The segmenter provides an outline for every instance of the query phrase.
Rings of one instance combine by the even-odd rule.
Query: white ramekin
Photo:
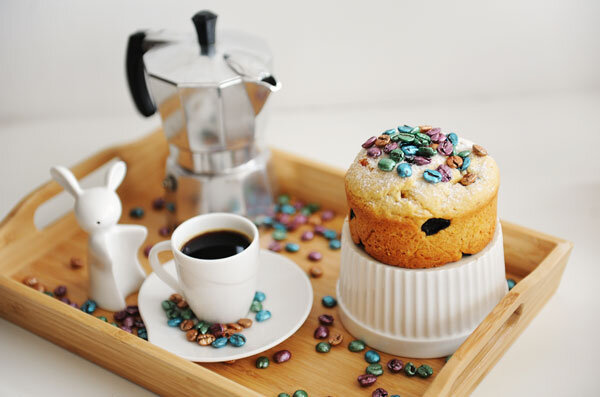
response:
[[[383,264],[370,257],[365,251],[352,242],[347,221],[343,225],[340,276],[337,286],[337,295],[342,323],[353,336],[364,341],[369,346],[388,353],[405,357],[425,358],[440,357],[452,354],[507,292],[502,234],[499,221],[493,239],[484,250],[453,263],[430,269],[407,269]]]

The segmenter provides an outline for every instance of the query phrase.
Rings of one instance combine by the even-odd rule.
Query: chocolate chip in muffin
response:
[[[446,228],[450,226],[451,222],[450,220],[441,218],[430,218],[422,225],[421,230],[428,236],[433,235]]]
[[[355,218],[355,214],[353,210],[351,209],[350,208],[349,219],[351,220]]]

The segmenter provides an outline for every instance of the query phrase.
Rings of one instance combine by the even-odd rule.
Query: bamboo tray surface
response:
[[[0,315],[33,332],[161,395],[197,395],[274,396],[281,392],[293,393],[296,389],[304,389],[312,396],[369,396],[376,387],[384,387],[390,394],[399,394],[404,397],[423,396],[462,396],[470,393],[539,311],[557,288],[572,247],[570,242],[502,221],[507,275],[518,282],[463,344],[446,364],[444,358],[409,361],[433,366],[434,376],[426,379],[385,372],[372,387],[361,389],[356,380],[367,366],[362,353],[352,353],[346,347],[353,338],[342,327],[336,309],[325,309],[320,302],[323,295],[335,295],[340,253],[329,249],[325,238],[317,237],[311,242],[301,242],[299,235],[311,226],[306,225],[288,235],[286,242],[299,242],[301,249],[296,253],[284,253],[307,272],[313,264],[306,257],[309,251],[318,250],[324,255],[319,264],[325,272],[321,278],[311,279],[314,291],[314,304],[306,323],[291,338],[262,354],[271,357],[276,350],[289,349],[293,359],[283,364],[272,363],[267,369],[259,370],[254,367],[255,356],[231,363],[197,364],[186,361],[94,317],[105,314],[112,321],[112,314],[99,309],[91,316],[24,285],[20,280],[32,274],[50,290],[61,284],[68,286],[68,298],[80,304],[87,299],[87,269],[72,270],[69,265],[70,257],[86,258],[87,236],[78,226],[72,211],[40,231],[35,228],[33,221],[35,209],[62,190],[57,183],[48,182],[25,198],[0,224]],[[163,240],[157,230],[165,224],[165,212],[151,210],[151,199],[161,196],[167,147],[162,132],[158,131],[135,143],[103,151],[73,168],[75,175],[80,179],[117,156],[128,163],[128,175],[118,191],[123,203],[122,223],[139,223],[148,227],[149,233],[145,246]],[[335,211],[338,216],[324,225],[339,232],[347,210],[343,185],[343,171],[273,150],[273,171],[280,191],[306,202],[313,201]],[[316,341],[312,334],[318,324],[317,316],[325,313],[332,314],[336,319],[331,331],[343,333],[344,342],[326,354],[315,353]],[[146,215],[139,220],[129,218],[128,209],[139,205],[146,209]],[[261,246],[266,247],[271,240],[270,231],[261,228]],[[139,257],[146,270],[150,271],[147,259],[140,251]],[[384,366],[392,356],[381,353],[381,361]],[[136,304],[137,295],[127,298],[128,304]]]

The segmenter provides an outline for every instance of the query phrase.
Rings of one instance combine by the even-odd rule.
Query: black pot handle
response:
[[[156,107],[151,97],[146,84],[145,74],[143,60],[143,56],[145,52],[144,45],[144,40],[146,35],[144,31],[140,31],[130,35],[127,48],[126,57],[126,70],[129,88],[136,107],[141,114],[147,117],[153,115],[156,111]]]

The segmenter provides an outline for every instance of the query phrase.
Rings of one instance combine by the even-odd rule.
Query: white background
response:
[[[346,169],[364,138],[400,123],[427,123],[457,131],[486,146],[501,166],[502,178],[499,209],[502,218],[574,241],[575,248],[558,292],[475,391],[475,396],[595,396],[600,394],[597,359],[600,304],[600,262],[594,252],[599,242],[600,170],[596,154],[600,148],[600,3],[595,1],[550,1],[372,2],[356,4],[309,1],[300,2],[264,1],[245,2],[71,1],[3,1],[0,5],[0,181],[0,216],[5,216],[21,197],[48,179],[48,168],[54,164],[72,165],[103,147],[141,137],[160,123],[157,118],[143,119],[137,115],[129,97],[124,76],[124,52],[128,35],[140,28],[167,28],[191,31],[190,15],[206,7],[220,14],[218,26],[252,32],[268,39],[275,56],[275,73],[285,87],[274,96],[267,136],[268,143]],[[145,396],[149,392],[0,319],[0,395],[85,395]]]

